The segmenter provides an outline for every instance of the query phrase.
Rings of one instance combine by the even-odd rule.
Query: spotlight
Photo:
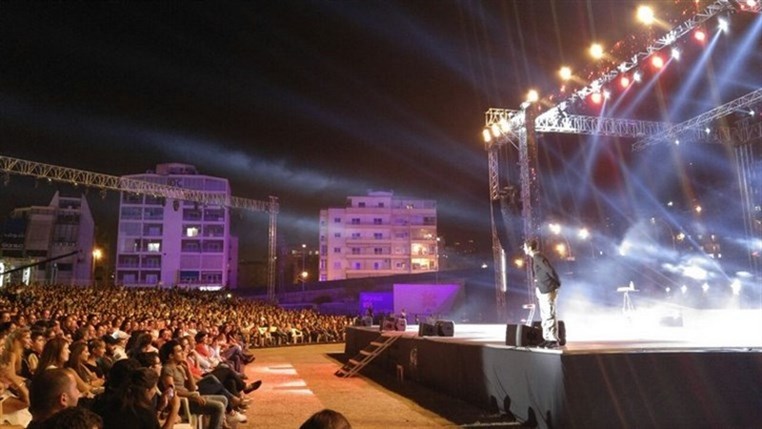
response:
[[[686,285],[682,285],[680,289],[683,294],[685,294],[687,291],[687,287]]]
[[[652,66],[658,69],[661,69],[664,65],[664,61],[662,57],[658,55],[654,55],[651,60],[651,62]]]
[[[706,38],[706,34],[703,30],[699,29],[697,29],[694,33],[694,37],[697,41],[702,42],[704,42]]]
[[[488,143],[492,140],[492,136],[490,130],[491,129],[485,128],[482,133],[484,142],[487,143]]]
[[[501,133],[500,128],[498,125],[499,124],[492,124],[491,127],[491,131],[493,136],[495,137],[499,137]]]
[[[680,50],[676,48],[673,48],[671,51],[671,57],[674,59],[679,61],[681,54]]]
[[[611,96],[611,92],[608,90],[603,90],[602,94],[604,99],[607,100],[609,100]]]
[[[676,139],[674,142],[675,145],[679,145],[680,143],[679,139]]]
[[[708,292],[709,288],[710,290],[710,285],[709,287],[708,283],[703,283],[702,285],[702,289],[704,293]]]
[[[730,285],[733,295],[739,295],[742,287],[741,283],[738,279],[734,279]]]
[[[598,43],[593,43],[589,49],[590,54],[594,59],[598,59],[602,58],[604,53],[602,45]]]
[[[646,25],[651,25],[655,21],[654,12],[652,8],[644,5],[645,6],[640,6],[637,10],[636,16],[639,21]]]
[[[499,124],[500,130],[504,133],[508,133],[510,130],[510,123],[504,118],[500,120],[498,124]]]
[[[567,66],[563,66],[559,71],[559,74],[562,80],[566,81],[572,78],[572,73],[571,68]]]
[[[704,131],[707,135],[711,133],[711,129],[707,127]]]
[[[633,78],[634,82],[638,82],[638,83],[642,81],[642,73],[638,71],[633,74]]]
[[[729,28],[729,24],[726,18],[719,18],[718,21],[718,27],[721,32],[727,32]]]
[[[537,90],[532,89],[528,91],[526,101],[527,101],[531,103],[535,102],[539,100],[539,94]]]
[[[620,79],[620,85],[622,88],[626,88],[630,85],[630,81],[629,77],[625,76],[622,76]]]
[[[601,93],[599,92],[593,92],[591,95],[591,101],[595,104],[601,104],[603,97]]]

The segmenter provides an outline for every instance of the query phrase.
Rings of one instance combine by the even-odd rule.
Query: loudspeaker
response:
[[[380,325],[380,330],[383,331],[394,331],[396,326],[396,319],[393,317],[385,317]]]
[[[435,325],[434,325],[427,323],[421,323],[420,322],[419,327],[418,335],[422,337],[425,336],[437,336],[436,328]]]
[[[566,333],[565,324],[563,320],[559,320],[557,321],[559,344],[562,346],[566,344]],[[542,329],[541,321],[534,321],[532,326],[536,328]]]
[[[435,324],[436,330],[438,336],[451,337],[454,335],[454,322],[446,320],[437,320]]]
[[[521,347],[530,347],[539,345],[543,341],[542,330],[541,328],[537,328],[533,326],[508,324],[506,331],[506,345]]]
[[[360,326],[365,326],[367,327],[372,326],[373,319],[369,316],[366,316],[360,319]]]
[[[406,331],[406,329],[407,323],[405,318],[397,317],[395,325],[395,329],[398,331]]]

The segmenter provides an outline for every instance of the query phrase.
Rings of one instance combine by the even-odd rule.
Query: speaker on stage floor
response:
[[[396,330],[396,318],[394,317],[384,317],[380,325],[380,330],[383,331],[392,331]]]
[[[435,324],[436,330],[438,336],[450,337],[454,336],[454,322],[447,320],[437,320]]]
[[[510,346],[525,347],[530,347],[539,345],[543,340],[541,327],[540,329],[533,326],[529,326],[521,324],[516,325],[514,324],[508,324],[506,331],[506,345]]]
[[[423,323],[423,322],[419,324],[418,336],[437,336],[436,328],[435,325],[428,323]]]

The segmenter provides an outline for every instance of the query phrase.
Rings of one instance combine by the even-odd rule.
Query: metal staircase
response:
[[[392,335],[386,336],[382,334],[379,337],[372,341],[354,357],[349,359],[345,365],[334,373],[336,376],[344,378],[352,377],[394,343],[401,335]]]

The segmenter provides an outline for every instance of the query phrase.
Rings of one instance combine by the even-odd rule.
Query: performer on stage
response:
[[[539,250],[539,243],[537,239],[531,239],[524,243],[523,247],[524,253],[532,258],[532,269],[537,298],[538,298],[542,322],[543,336],[544,341],[538,345],[544,348],[555,348],[559,346],[558,324],[556,317],[556,302],[561,282],[555,270],[545,256]]]

